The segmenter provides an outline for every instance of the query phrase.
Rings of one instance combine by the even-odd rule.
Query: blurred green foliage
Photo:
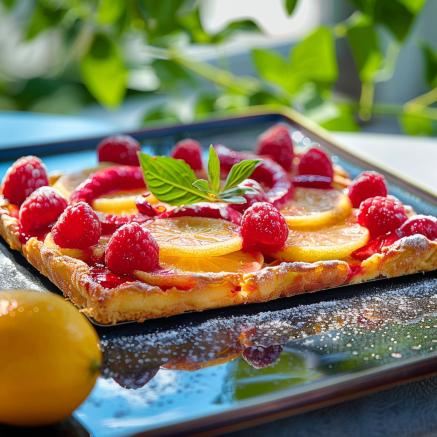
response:
[[[437,108],[431,106],[437,101],[437,50],[426,43],[419,42],[426,68],[426,82],[431,91],[403,105],[386,104],[374,101],[374,85],[390,78],[396,66],[397,58],[426,0],[344,0],[355,10],[345,21],[319,27],[292,47],[287,58],[274,50],[254,49],[252,55],[256,76],[239,77],[226,70],[224,59],[219,59],[218,67],[188,56],[187,49],[193,45],[208,45],[214,49],[238,32],[261,32],[257,24],[249,20],[235,21],[216,34],[209,34],[202,25],[199,9],[202,1],[182,0],[1,0],[3,15],[9,14],[22,26],[21,40],[28,43],[47,36],[60,42],[55,58],[45,72],[16,76],[0,65],[0,109],[36,110],[46,112],[74,113],[86,104],[96,101],[109,109],[116,108],[130,95],[160,98],[155,107],[144,114],[144,121],[167,119],[189,121],[216,111],[272,103],[294,107],[330,130],[359,131],[359,122],[369,120],[373,114],[390,114],[396,116],[405,133],[432,135],[437,119]],[[339,75],[336,41],[345,38],[352,54],[361,85],[361,96],[357,101],[340,97],[333,91]],[[284,11],[291,16],[299,0],[283,0]],[[390,36],[387,50],[381,50],[381,30]]]

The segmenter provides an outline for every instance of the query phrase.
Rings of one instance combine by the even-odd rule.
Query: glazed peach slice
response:
[[[367,229],[357,224],[352,217],[342,223],[332,226],[316,230],[290,230],[284,249],[270,255],[278,260],[291,262],[295,261],[312,262],[343,259],[347,257],[354,251],[363,246],[368,242],[370,237]]]
[[[351,204],[347,196],[341,191],[334,189],[328,189],[308,188],[298,187],[295,191],[294,199],[288,206],[281,209],[280,211],[284,216],[290,228],[303,228],[305,227],[318,228],[333,224],[345,219],[351,214],[352,210]]]
[[[197,217],[177,217],[179,218],[159,219],[143,225],[152,234],[159,246],[161,256],[197,257],[208,257],[225,255],[242,249],[242,239],[239,233],[239,227],[233,223],[220,219]]]

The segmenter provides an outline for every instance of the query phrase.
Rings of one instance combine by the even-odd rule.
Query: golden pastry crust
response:
[[[408,237],[404,237],[390,246],[383,248],[381,254],[375,254],[366,260],[362,262],[361,267],[358,272],[354,275],[350,283],[358,283],[382,277],[388,278],[420,272],[437,270],[437,242],[429,240],[421,234]]]
[[[9,245],[11,249],[21,251],[22,246],[19,237],[20,233],[19,232],[18,220],[12,217],[10,213],[9,206],[9,202],[2,196],[0,196],[0,234],[3,238]]]
[[[348,283],[350,271],[349,264],[343,260],[322,261],[311,263],[299,262],[281,263],[277,262],[254,273],[246,274],[191,274],[195,279],[195,285],[187,291],[174,287],[164,290],[157,286],[138,281],[129,282],[112,289],[105,288],[92,280],[90,267],[83,261],[63,254],[55,248],[32,237],[23,247],[19,241],[18,220],[11,216],[8,202],[0,196],[0,233],[12,249],[21,250],[29,262],[63,291],[64,295],[100,324],[113,324],[124,321],[144,321],[151,318],[167,317],[189,311],[197,311],[246,303],[266,302],[273,299],[336,287]],[[363,262],[360,269],[352,278],[349,283],[357,283],[381,277],[392,277],[437,269],[437,242],[433,242],[420,235],[404,238]],[[135,272],[137,277],[148,281],[148,275],[143,272]]]

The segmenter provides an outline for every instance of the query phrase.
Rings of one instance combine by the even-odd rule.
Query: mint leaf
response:
[[[191,184],[201,191],[206,192],[212,192],[210,187],[208,181],[201,179],[196,181]]]
[[[222,191],[223,192],[235,187],[249,177],[253,172],[256,167],[262,160],[260,159],[254,159],[252,160],[246,160],[239,162],[241,163],[236,164],[232,167],[230,172],[227,177],[225,185]]]
[[[223,202],[238,204],[242,204],[246,203],[246,199],[243,197],[238,196],[234,196],[226,197],[228,196],[223,197],[219,196],[219,199],[225,201]]]
[[[211,144],[209,152],[208,167],[207,172],[208,170],[208,177],[212,188],[214,192],[219,192],[220,188],[220,163],[216,151]]]
[[[297,1],[299,0],[285,0],[285,5],[287,12],[289,16],[292,15],[293,12],[297,4]]]
[[[192,169],[184,161],[171,158],[158,156],[154,158],[144,153],[139,153],[140,162],[146,184],[151,193],[159,200],[174,206],[187,205],[207,200],[212,201],[210,197],[192,185],[198,180]]]

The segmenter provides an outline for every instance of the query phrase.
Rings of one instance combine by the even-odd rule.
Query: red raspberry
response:
[[[159,246],[151,234],[136,223],[130,223],[121,227],[114,233],[109,242],[105,254],[105,262],[107,267],[112,271],[116,273],[129,274],[136,270],[150,272],[159,264]]]
[[[256,190],[258,194],[245,194],[241,196],[246,199],[246,203],[242,204],[232,204],[232,208],[242,213],[255,203],[260,202],[266,202],[270,203],[264,191],[259,183],[251,179],[247,179],[237,186],[244,188],[252,188]]]
[[[194,171],[198,170],[202,170],[203,166],[202,161],[202,150],[201,146],[199,142],[193,139],[188,138],[180,141],[176,144],[171,153],[171,157],[177,159],[181,159],[185,161]]]
[[[48,229],[50,225],[56,222],[59,217],[68,205],[68,201],[66,197],[62,195],[59,191],[51,187],[41,187],[35,191],[25,200],[20,209],[19,216],[19,223],[24,232],[29,232]]]
[[[316,148],[311,148],[305,155],[301,157],[300,162],[298,166],[298,175],[313,175],[324,176],[332,179],[334,174],[334,173],[331,161],[323,150]]]
[[[279,357],[283,350],[283,346],[279,345],[272,345],[267,347],[258,346],[250,347],[244,347],[242,355],[245,360],[253,367],[258,369],[267,367],[273,364],[274,361]]]
[[[3,195],[11,204],[20,205],[24,202],[27,197],[40,187],[49,185],[46,167],[39,158],[32,156],[27,156],[19,159],[9,168],[4,177],[1,186]]]
[[[52,234],[55,244],[63,248],[69,248],[86,249],[97,244],[101,235],[101,225],[98,216],[88,204],[84,202],[80,202],[74,205],[70,205],[62,214],[52,229]]]
[[[256,149],[256,154],[261,155],[270,155],[274,161],[281,165],[286,171],[291,171],[294,155],[293,145],[288,128],[284,125],[279,124],[269,129],[260,136],[258,142]]]
[[[241,233],[243,240],[243,248],[269,252],[279,250],[284,244],[288,237],[289,231],[285,218],[272,204],[264,202],[254,203],[250,208],[246,210],[243,216],[241,228]]]
[[[348,195],[354,208],[359,208],[362,201],[372,197],[380,196],[385,197],[387,196],[387,190],[385,178],[376,172],[366,171],[360,174],[351,184],[348,189]]]
[[[140,164],[137,152],[141,152],[141,148],[140,143],[129,135],[114,135],[116,136],[111,136],[104,139],[97,145],[98,162],[110,162],[122,165],[139,166]]]
[[[394,231],[402,225],[408,218],[403,205],[400,201],[379,196],[378,196],[364,200],[361,204],[357,216],[358,222],[360,225],[365,227],[369,230],[371,238],[374,239],[383,234]]]
[[[431,216],[418,215],[407,220],[397,231],[397,232],[400,237],[409,236],[420,234],[433,241],[437,239],[437,219]]]

